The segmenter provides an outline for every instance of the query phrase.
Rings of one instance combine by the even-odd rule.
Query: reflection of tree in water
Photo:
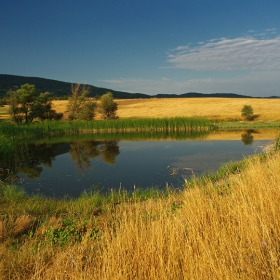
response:
[[[102,157],[104,161],[105,162],[113,165],[115,163],[115,159],[118,154],[119,156],[119,152],[120,154],[119,148],[116,141],[107,141],[109,142],[104,142],[104,144],[99,148],[103,149],[101,151]]]
[[[251,145],[253,142],[254,138],[255,137],[251,134],[256,133],[258,132],[254,130],[246,130],[246,132],[245,133],[241,135],[242,139],[242,141],[244,144],[245,145]]]
[[[79,170],[83,173],[83,164],[88,169],[91,165],[89,159],[90,158],[94,158],[100,155],[99,154],[99,153],[96,145],[94,141],[89,141],[85,142],[74,142],[70,144],[70,148],[69,153],[71,155],[71,159],[76,162],[76,165]]]
[[[28,178],[36,178],[40,177],[40,175],[43,169],[40,165],[42,164],[46,167],[52,167],[52,162],[55,157],[55,151],[59,144],[54,145],[46,144],[21,144],[16,147],[13,155],[4,162],[1,162],[1,166],[4,166],[10,170],[10,173],[14,174],[21,173],[26,174]]]
[[[28,150],[27,157],[21,162],[20,163],[16,171],[19,172],[26,174],[29,178],[38,178],[43,170],[43,168],[39,165],[43,164],[46,167],[52,168],[52,162],[55,158],[55,151],[57,147],[57,145],[44,144],[31,144],[29,145],[28,146]]]
[[[58,154],[64,153],[68,152],[69,146],[66,144],[30,144],[22,143],[15,148],[13,155],[4,160],[0,158],[0,180],[6,181],[9,178],[16,179],[16,174],[22,173],[27,175],[27,177],[32,179],[40,177],[41,173],[43,170],[42,164],[46,167],[52,168],[52,162]],[[84,171],[84,167],[88,168],[92,165],[90,163],[90,158],[101,157],[106,162],[110,164],[114,164],[115,158],[119,153],[119,148],[116,141],[86,141],[82,142],[71,142],[69,152],[73,161],[75,161],[78,169],[82,172]]]
[[[84,167],[88,168],[91,166],[90,162],[90,158],[101,157],[106,162],[111,164],[115,164],[115,157],[120,153],[119,148],[116,141],[86,141],[84,142],[74,142],[70,144],[70,148],[69,152],[72,160],[76,162],[77,167],[83,174],[84,170],[83,166]]]

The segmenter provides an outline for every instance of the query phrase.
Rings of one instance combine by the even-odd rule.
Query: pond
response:
[[[182,187],[184,180],[205,173],[217,171],[221,165],[231,161],[236,161],[258,152],[276,137],[277,131],[270,133],[255,131],[241,131],[224,134],[220,133],[190,136],[170,137],[153,136],[141,138],[137,137],[111,135],[109,139],[90,136],[74,137],[67,139],[56,139],[42,140],[20,146],[8,170],[12,170],[13,176],[6,175],[6,179],[13,178],[28,193],[37,193],[53,197],[62,197],[66,195],[77,198],[84,190],[97,189],[107,193],[112,189],[116,190],[120,188],[130,190],[134,188],[148,188],[152,187],[163,188],[167,185],[175,188]]]

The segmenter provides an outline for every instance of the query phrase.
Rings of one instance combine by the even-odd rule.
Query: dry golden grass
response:
[[[150,99],[126,99],[116,100],[118,107],[117,115],[121,118],[160,118],[181,116],[192,117],[204,117],[211,120],[242,120],[241,115],[241,111],[244,105],[250,105],[254,108],[254,113],[260,116],[255,120],[262,121],[280,121],[280,99],[258,99],[250,98],[246,99],[240,98],[174,98],[163,98],[161,99],[154,98]],[[67,117],[67,100],[55,100],[53,103],[53,109],[60,113],[64,113]],[[7,118],[7,112],[8,106],[4,106],[6,108],[0,107],[0,118]],[[97,114],[96,119],[101,119],[101,115]]]
[[[271,120],[276,121],[280,120],[280,116],[279,112],[280,108],[280,99],[249,99],[227,98],[188,98],[168,99],[143,99],[121,100],[117,100],[119,107],[118,114],[120,118],[143,117],[170,117],[181,116],[192,117],[194,116],[205,117],[209,119],[222,120],[241,119],[241,111],[244,105],[250,105],[254,108],[254,113],[261,116],[257,119],[265,121]]]
[[[259,158],[252,159],[247,161],[248,166],[242,174],[226,178],[223,185],[215,185],[209,181],[202,185],[196,184],[193,189],[188,189],[179,194],[172,194],[168,197],[157,200],[150,199],[144,202],[134,202],[117,205],[107,213],[105,219],[100,217],[103,225],[99,237],[95,238],[85,237],[82,242],[66,247],[47,246],[42,243],[39,247],[32,241],[26,242],[16,250],[0,245],[0,279],[83,279],[121,280],[134,279],[231,279],[279,279],[280,273],[280,217],[279,213],[280,197],[280,153],[271,156],[268,161],[263,161]]]
[[[159,99],[153,98],[155,99],[128,99],[116,100],[118,107],[117,115],[121,118],[152,118],[157,117],[159,118],[181,116],[192,117],[204,117],[213,120],[241,120],[241,111],[244,105],[250,105],[253,107],[255,115],[260,115],[257,121],[280,121],[280,99],[250,99],[228,98],[190,98],[166,99],[168,98]],[[66,111],[67,101],[54,101],[53,103],[55,111],[64,113]]]
[[[8,111],[9,107],[8,105],[3,106],[5,107],[0,107],[0,120],[3,119],[8,119],[9,117]]]

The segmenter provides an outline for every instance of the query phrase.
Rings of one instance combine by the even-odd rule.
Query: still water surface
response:
[[[29,193],[39,193],[48,196],[61,197],[67,194],[77,198],[82,192],[95,186],[105,192],[121,187],[128,190],[135,188],[146,188],[154,186],[163,188],[167,185],[175,187],[181,187],[185,178],[190,178],[193,171],[196,176],[218,170],[221,165],[231,161],[236,161],[258,152],[271,141],[270,139],[260,140],[254,140],[254,135],[250,133],[239,140],[209,140],[205,139],[193,140],[188,139],[178,140],[102,140],[71,141],[67,143],[45,144],[33,144],[29,146],[28,160],[25,165],[22,161],[15,169],[21,185]]]

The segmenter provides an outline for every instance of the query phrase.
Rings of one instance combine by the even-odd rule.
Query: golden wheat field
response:
[[[247,99],[231,98],[166,98],[160,99],[156,98],[150,99],[126,99],[116,100],[118,107],[117,115],[121,118],[152,118],[157,117],[157,118],[181,116],[192,117],[204,117],[213,120],[241,120],[241,111],[244,105],[251,105],[254,110],[254,114],[259,115],[256,121],[280,121],[280,99],[261,99],[249,98]],[[53,101],[53,108],[58,112],[66,113],[67,101]]]
[[[251,105],[254,110],[254,114],[258,116],[257,121],[280,121],[280,99],[264,99],[250,98],[246,99],[240,98],[188,98],[153,98],[151,99],[122,99],[116,100],[118,107],[117,114],[119,118],[158,118],[182,116],[189,117],[204,117],[211,120],[223,121],[234,120],[242,120],[241,115],[241,111],[244,105]],[[67,117],[67,100],[55,100],[53,103],[53,109],[60,113],[64,113]],[[0,118],[8,118],[7,110],[9,109],[7,105],[4,107],[0,108]],[[100,119],[101,115],[97,113],[96,119]]]

